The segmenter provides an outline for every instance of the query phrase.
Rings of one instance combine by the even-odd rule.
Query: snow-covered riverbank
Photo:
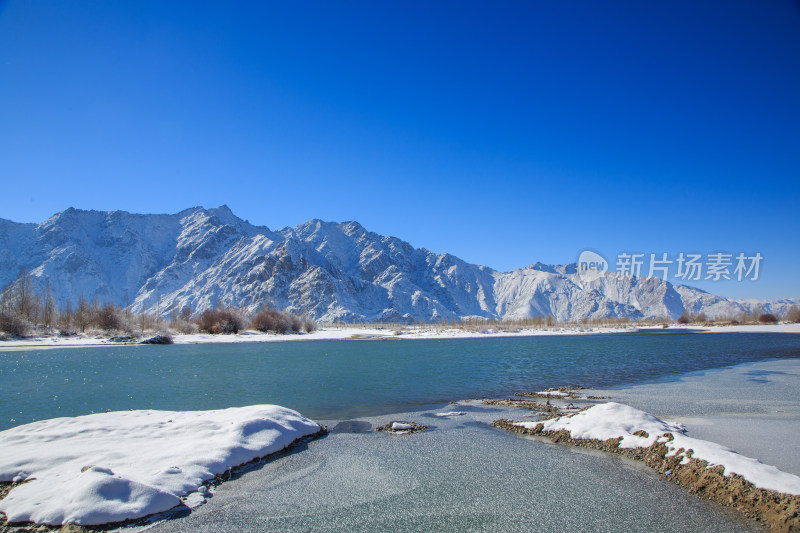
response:
[[[262,467],[274,477],[264,477],[261,466],[244,476],[261,482],[257,497],[250,494],[254,482],[241,479],[219,486],[224,498],[212,497],[197,511],[205,531],[231,530],[253,519],[266,529],[323,527],[330,512],[343,519],[351,512],[342,502],[357,500],[365,506],[356,516],[376,526],[387,525],[364,515],[367,509],[398,519],[423,507],[428,514],[418,529],[442,522],[435,505],[448,504],[464,526],[469,524],[476,494],[496,500],[485,511],[490,523],[509,530],[514,520],[525,519],[509,507],[527,508],[530,498],[539,498],[543,514],[568,493],[570,524],[579,529],[602,529],[609,519],[615,524],[637,524],[637,516],[622,517],[625,511],[599,495],[585,494],[571,485],[581,480],[608,487],[630,499],[643,490],[664,491],[660,477],[633,480],[612,462],[543,450],[540,443],[510,441],[487,426],[501,416],[520,421],[536,421],[531,412],[475,402],[460,402],[456,405],[408,413],[368,417],[360,420],[322,422],[341,429],[329,438],[310,444],[311,458],[304,458],[306,450]],[[241,446],[249,446],[251,429],[262,432],[248,414],[242,418],[223,414],[232,410],[205,412],[128,411],[43,421],[0,432],[0,481],[31,480],[13,489],[0,508],[21,518],[64,520],[84,512],[88,521],[125,514],[132,508],[150,513],[182,502],[191,506],[207,499],[198,491],[189,501],[182,499],[206,479],[196,471],[218,474],[248,458],[235,459]],[[580,391],[580,396],[599,396],[637,408],[636,417],[656,424],[640,411],[683,424],[686,430],[683,440],[727,456],[726,460],[755,470],[757,486],[779,488],[795,479],[764,465],[774,465],[785,472],[800,474],[793,443],[800,440],[800,359],[781,359],[691,374],[674,381],[603,391]],[[586,431],[605,437],[613,424],[624,425],[630,439],[657,439],[658,428],[639,427],[618,409],[597,420],[589,420]],[[378,440],[372,429],[395,421],[421,423],[431,430],[399,438],[397,445]],[[668,491],[667,501],[641,501],[652,518],[677,501],[683,509],[689,500]],[[162,523],[165,530],[195,530],[194,512],[187,518]],[[552,392],[529,396],[541,403],[562,404],[577,400]],[[425,502],[431,491],[444,489],[464,492],[453,500]],[[323,498],[322,486],[341,496],[341,500],[308,501],[311,496]],[[580,509],[594,509],[600,502],[610,509],[606,514],[595,516]],[[279,509],[265,509],[260,498],[283,501]],[[517,485],[534,476],[538,482],[521,493]],[[223,520],[214,512],[218,503],[227,509]],[[136,503],[126,507],[118,494],[126,494]],[[687,531],[697,529],[692,517],[685,517]],[[384,508],[383,496],[391,498],[395,509]],[[251,413],[260,420],[273,417],[267,413]],[[436,416],[445,412],[461,414],[452,417]],[[274,517],[274,523],[263,524],[264,517]],[[495,482],[488,483],[486,476],[499,476]],[[647,436],[634,434],[640,428],[648,432]],[[6,508],[21,500],[23,507]],[[252,458],[270,452],[262,448]],[[576,471],[589,468],[589,477]],[[108,512],[107,496],[114,500]],[[733,530],[725,525],[712,530]],[[709,456],[710,463],[724,464]],[[761,466],[746,457],[761,460]]]
[[[519,439],[487,428],[498,416],[531,421],[529,411],[465,400],[453,406],[346,421],[322,421],[331,427],[330,437],[310,443],[302,452],[261,464],[242,477],[206,493],[200,483],[229,468],[280,449],[297,438],[318,431],[319,426],[291,411],[268,405],[206,412],[131,411],[43,421],[0,432],[0,479],[32,480],[13,488],[0,507],[14,519],[88,524],[146,515],[182,504],[196,509],[191,513],[166,514],[173,519],[147,526],[154,531],[230,531],[246,523],[268,530],[291,528],[324,530],[335,523],[381,528],[398,519],[421,531],[450,520],[465,527],[472,523],[476,500],[485,500],[480,523],[500,528],[570,525],[579,528],[653,526],[668,518],[677,530],[748,531],[749,526],[651,474],[634,470],[606,456],[575,454],[568,448]],[[749,459],[748,455],[764,460],[761,450],[781,464],[791,464],[799,429],[800,400],[797,396],[800,360],[777,360],[694,374],[678,381],[603,391],[580,391],[580,396],[604,394],[682,423],[683,427],[666,424],[638,410],[612,403],[598,410],[598,417],[584,415],[572,422],[549,422],[554,428],[577,430],[585,437],[622,436],[630,441],[657,440],[659,431],[673,431],[675,448],[693,447],[696,455],[749,477],[760,486],[797,493],[797,477]],[[374,428],[399,420],[423,423],[429,431],[388,440]],[[734,453],[725,431],[752,444],[748,454]],[[739,416],[720,433],[716,415],[721,411]],[[705,415],[715,422],[717,433],[704,425]],[[749,432],[749,421],[761,422],[756,432]],[[549,396],[552,403],[576,401]],[[559,520],[553,520],[552,509],[559,508]],[[649,430],[647,436],[635,435],[637,429]],[[784,458],[775,456],[774,446],[778,446]],[[722,459],[703,453],[724,454]]]
[[[196,501],[206,490],[203,483],[236,467],[284,449],[299,439],[320,432],[320,426],[294,411],[274,405],[258,405],[213,411],[131,411],[102,413],[71,418],[59,418],[32,423],[0,432],[0,482],[24,483],[14,487],[0,503],[0,511],[12,522],[31,522],[54,525],[68,524],[95,525],[138,518],[165,511],[186,502],[184,498],[191,493]]]
[[[797,513],[800,509],[800,466],[795,443],[800,439],[800,359],[780,359],[739,365],[732,367],[688,374],[677,380],[604,390],[582,390],[580,395],[615,400],[597,405],[576,415],[537,422],[500,423],[501,428],[520,430],[577,446],[593,448],[622,454],[643,461],[669,479],[700,495],[738,509],[777,530],[794,531],[800,529]]]
[[[395,327],[323,327],[311,333],[303,333],[282,335],[249,331],[231,335],[191,334],[173,335],[174,344],[209,344],[287,342],[325,340],[398,340],[547,336],[610,334],[635,332],[639,330],[672,332],[686,330],[698,333],[800,333],[800,324],[777,324],[772,325],[704,326],[672,326],[665,330],[660,326],[637,327],[632,325],[621,327],[596,327],[568,326],[548,328],[526,328],[514,329],[490,327],[480,330],[457,328],[417,326]],[[9,339],[0,341],[0,351],[12,349],[63,347],[81,346],[118,346],[125,343],[115,342],[105,335],[76,335],[67,337],[49,336]]]

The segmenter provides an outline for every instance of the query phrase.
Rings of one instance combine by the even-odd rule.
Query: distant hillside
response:
[[[81,297],[130,306],[133,311],[166,311],[187,306],[198,312],[218,305],[235,305],[253,310],[266,302],[321,321],[437,321],[471,317],[520,318],[551,315],[560,320],[624,317],[631,318],[679,317],[684,311],[715,317],[758,311],[783,314],[800,300],[735,301],[654,278],[632,278],[609,272],[588,283],[579,278],[575,265],[533,265],[506,273],[467,263],[456,257],[415,248],[403,240],[369,232],[356,222],[335,223],[312,220],[295,227],[272,231],[237,218],[226,205],[212,209],[197,207],[169,215],[148,215],[68,209],[39,224],[22,224],[0,219],[0,287],[10,283],[26,267],[41,291],[48,283],[58,303],[75,302]]]

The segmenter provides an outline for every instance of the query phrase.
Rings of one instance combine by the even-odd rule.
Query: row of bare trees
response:
[[[800,307],[793,305],[782,317],[772,313],[766,313],[759,310],[751,312],[745,312],[735,316],[729,317],[721,317],[709,318],[702,312],[693,315],[685,311],[676,321],[679,324],[727,324],[731,325],[746,324],[775,324],[779,322],[800,323]]]
[[[551,315],[502,320],[479,317],[472,317],[459,320],[436,320],[418,324],[416,326],[438,330],[445,329],[456,329],[468,331],[538,329],[549,329],[555,327],[622,327],[630,324],[638,326],[646,325],[681,324],[712,324],[725,325],[748,324],[768,324],[781,322],[800,323],[800,307],[794,306],[781,316],[771,313],[765,313],[759,310],[748,313],[742,313],[734,317],[708,317],[703,313],[693,314],[685,313],[677,319],[666,317],[653,317],[634,320],[624,317],[596,318],[586,318],[579,320],[557,320]],[[361,323],[357,324],[347,324],[348,327],[371,328],[377,327],[402,329],[410,325],[403,323]],[[334,323],[334,325],[346,325],[343,323]]]
[[[253,315],[236,308],[217,308],[195,315],[191,308],[173,309],[165,316],[145,312],[133,313],[127,308],[110,303],[101,304],[96,298],[89,302],[82,296],[74,306],[70,301],[59,308],[49,287],[40,293],[36,292],[30,275],[24,269],[19,277],[0,292],[0,334],[23,337],[35,334],[59,334],[65,336],[88,332],[95,333],[142,335],[149,331],[174,332],[187,334],[202,331],[215,334],[224,333],[235,333],[248,328],[266,332],[285,333],[316,330],[316,325],[312,320],[284,311],[278,311],[264,307]]]

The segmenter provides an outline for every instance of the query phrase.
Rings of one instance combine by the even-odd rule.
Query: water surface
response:
[[[341,418],[395,412],[444,401],[481,397],[494,397],[566,384],[600,387],[610,387],[669,379],[688,372],[774,358],[800,358],[800,334],[634,334],[429,340],[277,342],[254,344],[91,347],[0,352],[0,429],[47,418],[81,415],[108,410],[143,409],[191,410],[212,409],[271,402],[296,409],[311,418]]]

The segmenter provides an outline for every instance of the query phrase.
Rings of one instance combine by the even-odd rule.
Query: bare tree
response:
[[[75,312],[75,318],[77,326],[80,328],[81,333],[85,332],[86,328],[89,324],[89,306],[82,294],[78,302],[78,306]]]
[[[42,325],[47,331],[52,330],[52,327],[55,321],[55,301],[48,283],[42,302]]]
[[[22,268],[19,277],[14,281],[12,291],[14,302],[14,311],[18,316],[35,324],[38,317],[38,306],[33,288],[33,282],[26,268]]]
[[[145,330],[147,323],[147,318],[146,314],[144,310],[142,310],[139,314],[138,318],[139,328],[142,335],[144,335]]]
[[[58,320],[59,328],[65,332],[69,333],[72,327],[73,314],[71,302],[68,301],[59,314]]]

